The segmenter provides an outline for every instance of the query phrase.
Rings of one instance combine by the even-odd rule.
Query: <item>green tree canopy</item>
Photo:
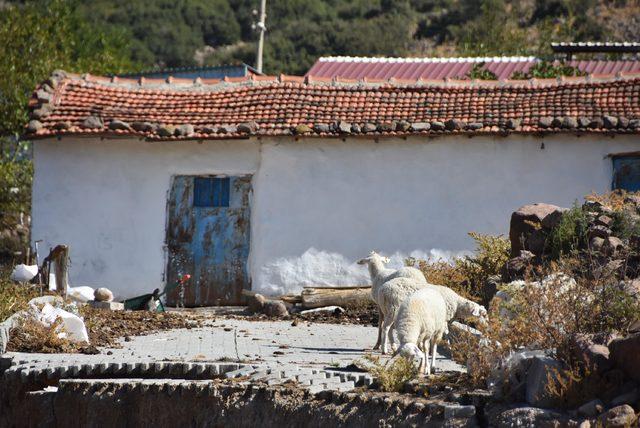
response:
[[[76,4],[68,0],[32,0],[5,7],[0,16],[0,84],[0,137],[21,133],[27,118],[27,103],[30,95],[38,83],[47,78],[54,69],[102,74],[127,70],[132,67],[126,42],[122,35],[98,31],[87,23],[76,11]]]

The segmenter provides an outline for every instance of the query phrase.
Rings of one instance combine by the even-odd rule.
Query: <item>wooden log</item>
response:
[[[56,291],[64,297],[67,297],[68,283],[68,276],[69,254],[69,247],[65,245],[58,245],[53,251],[55,254],[54,262],[56,283]]]
[[[301,294],[301,303],[303,308],[316,308],[326,306],[352,306],[365,305],[372,302],[371,295],[371,286],[366,287],[305,287]]]

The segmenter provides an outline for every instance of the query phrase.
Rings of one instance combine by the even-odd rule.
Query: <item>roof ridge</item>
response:
[[[318,62],[326,62],[335,61],[352,62],[375,63],[375,62],[390,63],[432,62],[434,63],[467,62],[522,62],[539,61],[539,58],[532,56],[509,56],[477,57],[377,57],[355,56],[327,56],[318,58]]]
[[[609,74],[591,74],[584,76],[566,76],[555,78],[513,80],[513,79],[488,80],[447,78],[443,79],[400,79],[396,78],[384,79],[355,79],[339,77],[333,78],[318,77],[310,75],[305,76],[287,75],[252,75],[237,77],[226,77],[222,79],[205,79],[197,78],[193,79],[169,77],[165,79],[159,78],[125,78],[114,76],[97,76],[86,73],[81,75],[57,70],[46,82],[53,80],[73,82],[80,82],[130,90],[203,91],[217,91],[252,86],[277,85],[326,86],[340,87],[371,88],[385,87],[409,89],[427,87],[441,88],[498,87],[528,88],[539,87],[560,87],[564,85],[589,85],[602,83],[640,79],[640,73],[628,72],[620,72],[613,76]]]

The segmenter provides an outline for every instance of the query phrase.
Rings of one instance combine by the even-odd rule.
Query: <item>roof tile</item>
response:
[[[37,90],[29,103],[32,120],[26,130],[31,138],[73,134],[134,135],[152,139],[196,139],[245,138],[250,135],[288,135],[333,136],[361,133],[379,135],[515,132],[640,132],[637,125],[640,114],[640,77],[598,79],[594,77],[559,80],[551,79],[524,81],[426,81],[371,83],[360,81],[321,81],[294,76],[235,78],[209,82],[180,79],[111,79],[88,75],[80,77],[57,71],[54,76]],[[52,93],[51,97],[43,96],[42,88]],[[300,132],[302,124],[311,131]]]

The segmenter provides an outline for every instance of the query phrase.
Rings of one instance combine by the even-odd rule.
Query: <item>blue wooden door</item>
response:
[[[621,156],[613,158],[613,169],[614,173],[612,189],[621,189],[634,192],[640,191],[640,156]]]
[[[181,304],[188,307],[218,305],[235,305],[241,303],[243,288],[250,288],[247,266],[249,250],[249,234],[251,176],[228,177],[220,176],[175,176],[173,182],[168,203],[168,220],[167,237],[168,255],[167,282],[174,283],[182,274],[191,274],[190,284],[183,289],[178,288],[166,298],[169,305]]]

